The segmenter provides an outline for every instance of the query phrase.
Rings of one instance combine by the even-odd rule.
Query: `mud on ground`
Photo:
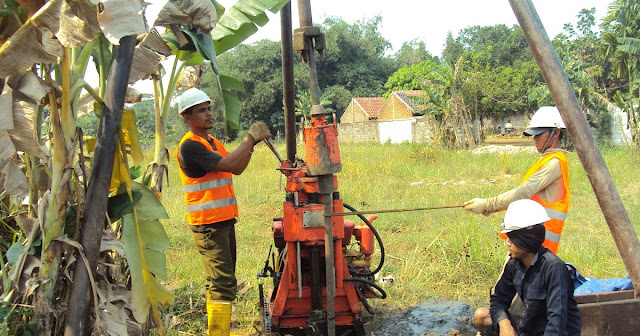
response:
[[[475,308],[461,302],[444,300],[445,299],[436,299],[420,303],[397,315],[387,319],[378,327],[372,330],[371,336],[438,336],[442,335],[453,336],[471,336],[476,334],[472,319]]]

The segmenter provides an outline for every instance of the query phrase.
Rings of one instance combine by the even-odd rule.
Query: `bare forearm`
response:
[[[221,171],[225,171],[230,172],[235,175],[239,175],[245,170],[249,163],[252,155],[253,148],[256,142],[251,136],[246,136],[243,140],[240,145],[227,156],[221,159],[215,167],[215,170]]]

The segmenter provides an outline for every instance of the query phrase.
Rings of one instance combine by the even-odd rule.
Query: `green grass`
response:
[[[388,317],[415,304],[435,297],[466,302],[473,306],[487,304],[489,289],[495,281],[506,256],[505,242],[497,238],[497,228],[503,217],[503,212],[489,216],[476,215],[457,208],[427,211],[383,214],[373,223],[384,241],[387,258],[381,274],[393,274],[395,281],[393,286],[385,288],[388,293],[387,300],[372,300],[373,307]],[[422,144],[382,145],[351,145],[341,145],[342,172],[337,175],[340,194],[343,201],[360,210],[374,210],[456,205],[474,197],[489,197],[517,186],[525,171],[536,158],[535,154],[473,154],[469,151],[450,151]],[[271,228],[272,218],[281,216],[285,180],[276,169],[278,165],[277,159],[264,145],[256,147],[251,164],[243,174],[233,178],[240,211],[240,220],[236,227],[238,240],[238,277],[243,283],[242,292],[235,303],[233,331],[245,335],[254,334],[253,323],[259,320],[256,272],[261,269],[272,241]],[[173,161],[170,166],[170,186],[163,192],[163,202],[172,219],[165,222],[165,228],[171,240],[171,247],[167,253],[168,284],[177,295],[176,304],[164,310],[174,316],[176,325],[169,330],[169,335],[202,335],[206,325],[204,318],[204,278],[198,254],[193,245],[184,212],[176,165]],[[559,252],[560,257],[575,264],[584,275],[602,278],[626,276],[626,271],[578,157],[575,153],[569,153],[572,201]],[[634,226],[638,230],[640,197],[636,182],[640,177],[640,156],[629,148],[605,149],[603,154]],[[282,155],[286,153],[283,145],[276,145]],[[298,147],[299,156],[304,156],[303,149]],[[422,182],[413,187],[411,182]],[[227,149],[236,148],[232,143]],[[380,256],[374,253],[374,261]]]

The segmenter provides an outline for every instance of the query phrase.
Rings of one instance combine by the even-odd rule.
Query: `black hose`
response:
[[[371,289],[371,291],[376,297],[382,299],[386,299],[387,295],[385,291],[380,286],[369,280],[361,278],[355,278],[351,277],[353,278],[346,278],[342,281],[360,282],[374,288],[379,292],[377,293]]]
[[[358,278],[346,278],[342,280],[345,281],[358,282],[362,284],[378,298],[382,299],[386,298],[386,292],[382,288],[371,281],[366,279]],[[375,312],[367,300],[365,294],[361,289],[362,287],[354,284],[356,287],[356,293],[359,299],[363,306],[371,315],[375,315]],[[371,287],[375,288],[379,292],[377,293],[372,290],[371,291]]]
[[[380,248],[381,254],[380,262],[379,263],[375,270],[367,272],[360,272],[356,274],[359,276],[372,276],[379,272],[383,265],[385,260],[385,252],[383,243],[381,238],[369,220],[359,213],[357,216],[371,229],[375,236]],[[349,205],[343,202],[343,206],[353,212],[357,212],[357,210]]]

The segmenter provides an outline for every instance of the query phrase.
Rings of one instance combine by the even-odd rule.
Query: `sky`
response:
[[[382,17],[380,32],[393,46],[392,52],[398,50],[403,43],[415,39],[425,42],[429,52],[437,57],[441,55],[448,32],[452,32],[454,38],[462,28],[476,25],[485,26],[500,24],[513,25],[517,22],[508,0],[385,0],[310,0],[312,9],[313,23],[318,24],[328,17],[339,17],[349,23],[370,19],[378,15]],[[533,4],[551,39],[561,32],[565,23],[576,23],[579,11],[584,8],[596,7],[596,22],[600,22],[606,14],[611,0],[533,0]],[[247,41],[254,42],[263,39],[280,40],[280,14],[269,15],[271,21]],[[297,1],[292,1],[293,29],[299,27]],[[216,0],[226,8],[232,6],[236,0]]]
[[[416,40],[425,42],[428,51],[435,56],[441,56],[448,32],[451,32],[455,38],[461,29],[475,25],[490,26],[499,24],[514,25],[517,21],[508,0],[359,0],[311,0],[313,23],[320,24],[328,17],[338,17],[349,23],[368,20],[381,15],[382,21],[378,31],[393,45],[387,54],[393,54],[406,42]],[[609,0],[533,0],[533,4],[548,34],[551,39],[561,32],[565,23],[576,24],[578,14],[582,8],[596,8],[596,22],[599,24],[608,11]],[[264,39],[280,41],[280,14],[267,13],[271,20],[244,43],[251,43]],[[154,17],[167,0],[153,0],[147,10],[147,21],[155,21]],[[138,90],[147,93],[152,93],[152,85],[146,80],[134,84]],[[293,29],[299,27],[297,1],[292,1],[292,13]],[[230,8],[238,0],[216,0],[226,8]]]

